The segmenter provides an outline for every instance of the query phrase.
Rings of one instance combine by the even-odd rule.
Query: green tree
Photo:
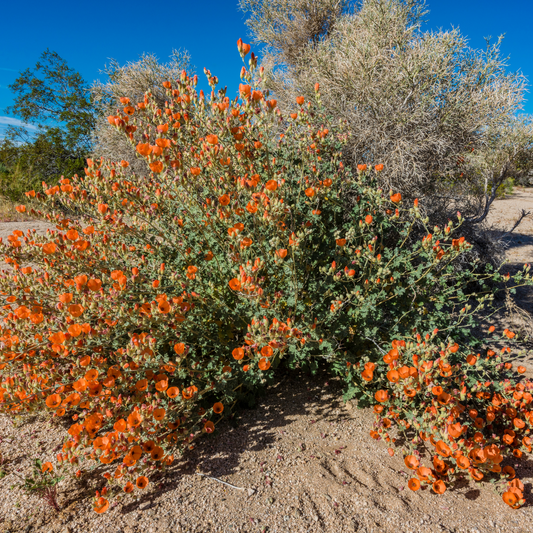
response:
[[[56,52],[47,49],[42,54],[34,69],[29,68],[22,72],[15,82],[9,86],[15,96],[14,104],[5,110],[8,114],[12,114],[27,123],[36,125],[47,133],[57,130],[62,130],[62,139],[66,147],[70,150],[81,150],[88,152],[91,147],[91,133],[94,128],[97,112],[91,98],[90,87],[80,74],[68,66],[65,60],[60,57]],[[12,132],[18,128],[11,128]]]
[[[80,74],[69,66],[56,52],[46,49],[33,69],[29,68],[20,73],[19,77],[9,86],[15,96],[13,105],[8,107],[4,112],[20,119],[24,122],[38,127],[37,133],[32,135],[27,128],[10,126],[5,137],[0,144],[0,162],[8,169],[8,173],[2,173],[2,193],[14,200],[20,199],[22,192],[34,184],[43,181],[51,184],[62,175],[70,175],[83,171],[84,158],[90,153],[92,146],[92,134],[98,113],[90,93],[90,87]]]

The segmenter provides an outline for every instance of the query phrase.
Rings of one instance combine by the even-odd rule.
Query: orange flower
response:
[[[158,408],[153,411],[153,413],[154,419],[158,421],[162,420],[165,416],[166,414],[166,410],[163,408]]]
[[[395,383],[397,383],[398,382],[400,378],[400,374],[395,370],[389,370],[391,371],[387,372],[387,378],[390,382]]]
[[[471,354],[467,356],[466,360],[468,364],[472,366],[476,364],[477,360],[476,356],[475,356],[472,354]]]
[[[101,214],[105,214],[108,210],[108,205],[106,204],[98,204],[98,212]]]
[[[176,398],[180,392],[181,391],[177,388],[179,387],[169,387],[167,390],[167,396],[170,398]]]
[[[469,472],[472,478],[477,481],[481,481],[482,480],[484,476],[483,473],[476,469],[471,469]]]
[[[389,398],[388,393],[386,390],[379,390],[375,393],[375,397],[376,401],[381,402],[381,403],[384,402],[388,401]]]
[[[182,355],[184,352],[185,348],[185,344],[183,343],[178,343],[174,345],[174,351],[177,353],[175,354]]]
[[[123,489],[125,493],[130,493],[134,490],[134,486],[131,482],[127,482]]]
[[[151,452],[151,456],[152,460],[159,461],[164,457],[164,452],[162,448],[158,446],[156,446]]]
[[[223,404],[220,402],[216,402],[213,406],[213,412],[216,414],[220,414],[223,412],[224,408]]]
[[[82,315],[84,311],[84,309],[81,305],[77,304],[74,304],[69,306],[68,311],[72,316],[76,318]]]
[[[46,254],[51,254],[55,252],[57,247],[55,243],[48,243],[44,245],[43,246],[43,252]]]
[[[416,457],[412,455],[409,455],[405,457],[404,462],[407,467],[408,468],[414,470],[420,465],[419,461]]]
[[[511,507],[515,508],[518,504],[519,499],[518,495],[513,492],[509,491],[508,491],[504,493],[503,492],[502,498],[505,503]]]
[[[43,473],[48,472],[52,472],[53,470],[53,465],[50,463],[52,462],[46,462],[42,464],[41,470]]]
[[[365,164],[360,164],[357,166],[358,170],[358,171],[362,172],[366,171],[367,167],[367,165]]]
[[[95,291],[95,292],[100,290],[102,286],[102,281],[99,279],[92,279],[88,281],[87,286],[90,290]]]
[[[384,165],[383,164],[379,164],[375,166],[375,170],[376,172],[380,172],[384,169]]]
[[[206,433],[210,433],[214,432],[215,428],[215,426],[213,422],[211,421],[207,421],[204,425],[204,430]]]
[[[527,369],[526,368],[526,367],[521,365],[517,367],[517,371],[520,375],[521,374],[525,373]]]
[[[244,356],[244,349],[242,348],[235,348],[232,352],[233,357],[237,360],[241,360]]]
[[[464,429],[460,422],[455,423],[457,424],[449,425],[448,427],[448,431],[449,435],[453,438],[458,438],[462,433]]]
[[[287,256],[287,250],[285,249],[279,249],[276,251],[276,255],[279,255],[277,256],[283,259]]]
[[[118,419],[120,420],[116,421],[113,427],[114,427],[115,431],[122,432],[123,432],[126,430],[127,426],[126,421],[123,419]]]
[[[480,448],[476,448],[472,450],[471,450],[469,454],[470,458],[476,463],[480,464],[485,463],[487,459],[486,452]]]
[[[339,238],[341,239],[336,239],[336,244],[340,247],[341,247],[345,246],[347,241],[343,238]]]
[[[218,199],[221,205],[226,206],[230,203],[230,199],[229,195],[225,194],[221,196]]]
[[[87,388],[87,380],[84,378],[82,378],[73,383],[73,389],[79,392],[84,392]]]
[[[239,85],[239,92],[245,95],[247,95],[251,93],[251,89],[250,85],[240,84]]]
[[[75,337],[79,336],[82,332],[82,328],[81,325],[77,324],[72,324],[68,327],[68,331],[71,336]]]
[[[269,361],[265,358],[261,358],[258,364],[259,369],[263,371],[265,371],[269,369],[271,365],[270,361]]]
[[[390,198],[393,203],[399,203],[402,199],[402,195],[399,193],[397,193],[393,195],[392,194]]]
[[[510,339],[514,338],[516,334],[507,329],[505,329],[504,332],[505,335]]]
[[[92,370],[87,371],[85,375],[85,379],[89,382],[94,381],[98,378],[99,373],[98,370],[94,369],[90,369]]]
[[[274,191],[278,188],[278,184],[276,180],[270,180],[265,184],[265,188],[268,190],[273,192]]]
[[[140,489],[144,489],[149,483],[148,479],[144,476],[141,476],[137,478],[136,482],[136,486]]]
[[[428,481],[432,473],[431,469],[426,467],[419,467],[416,472],[420,479],[420,480],[424,481]]]
[[[415,491],[419,490],[421,485],[419,480],[415,478],[411,478],[408,482],[408,487],[413,491]]]
[[[258,208],[258,205],[255,203],[249,202],[246,207],[247,211],[253,214],[253,213],[257,212]]]
[[[265,357],[271,357],[273,354],[273,350],[269,345],[265,346],[261,349],[261,354]]]
[[[46,400],[46,406],[52,409],[58,408],[61,404],[61,400],[62,402],[61,396],[58,394],[53,394],[49,396],[48,396]]]
[[[138,412],[134,411],[128,416],[128,424],[129,426],[134,428],[140,426],[141,422],[142,423],[143,419]]]
[[[229,285],[232,290],[236,291],[240,290],[241,286],[241,285],[240,281],[236,278],[233,278],[233,279],[229,281]]]
[[[218,138],[216,135],[210,134],[206,136],[205,139],[208,143],[213,145],[218,143]]]
[[[436,456],[434,456],[433,461],[434,469],[441,474],[446,472],[447,468],[448,468],[446,463]],[[431,435],[430,440],[433,444],[434,441],[431,439],[433,438]]]
[[[437,442],[436,446],[436,450],[438,454],[444,457],[449,457],[451,454],[451,450],[447,444],[443,441],[441,440]]]
[[[190,169],[190,171],[193,176],[197,176],[200,175],[201,171],[201,169],[196,167],[194,167]]]
[[[372,381],[373,377],[373,371],[365,368],[361,375],[364,380],[368,382]]]
[[[154,161],[149,165],[152,172],[157,173],[161,173],[163,169],[163,163],[160,161]]]
[[[468,458],[464,456],[460,455],[462,456],[457,457],[456,462],[458,467],[462,469],[466,469],[470,467],[470,462]]]
[[[75,241],[76,240],[80,237],[79,236],[78,232],[74,229],[70,229],[66,234],[67,239]]]
[[[187,400],[193,398],[194,395],[197,391],[198,390],[196,386],[191,386],[187,388],[182,390],[182,397]]]
[[[305,100],[306,99],[302,96],[298,96],[297,98],[296,96],[296,103],[299,105],[303,105],[303,104]]]
[[[305,195],[310,198],[314,196],[315,195],[315,191],[314,188],[310,187],[305,190]]]
[[[446,487],[445,483],[441,480],[437,480],[433,483],[432,487],[433,491],[438,494],[442,494],[446,491]]]
[[[367,215],[365,218],[366,225],[367,224],[371,224],[373,220],[373,217],[371,215]]]
[[[94,507],[95,512],[99,513],[99,514],[103,513],[107,511],[109,507],[109,502],[107,499],[100,497]]]
[[[507,479],[512,479],[515,477],[516,473],[513,467],[512,467],[508,465],[503,467],[502,472],[509,478]]]
[[[163,392],[168,388],[168,381],[165,377],[165,379],[161,379],[156,382],[156,390]]]

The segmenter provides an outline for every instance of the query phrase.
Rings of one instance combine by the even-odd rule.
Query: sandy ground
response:
[[[34,457],[50,458],[45,453],[60,446],[65,429],[58,423],[42,418],[14,422],[0,416],[0,448],[5,476],[0,481],[0,533],[59,532],[151,533],[182,532],[432,532],[480,533],[505,532],[533,533],[533,459],[513,464],[525,485],[527,502],[521,510],[512,511],[489,485],[466,484],[439,496],[428,490],[413,492],[407,488],[407,471],[400,456],[389,457],[386,444],[372,440],[368,434],[373,418],[372,412],[342,403],[340,383],[324,374],[313,377],[304,374],[280,375],[280,381],[258,400],[257,408],[241,410],[235,420],[224,422],[217,433],[200,441],[198,447],[161,479],[153,481],[139,497],[128,496],[105,514],[99,516],[90,509],[90,498],[103,484],[102,471],[93,471],[81,481],[65,480],[59,484],[61,512],[56,513],[35,496],[24,493],[18,486]],[[533,190],[520,190],[506,199],[497,201],[491,214],[494,231],[501,234],[512,226],[523,207],[533,209]],[[509,271],[533,260],[533,219],[527,219],[508,240]],[[36,228],[36,223],[0,223],[0,236],[5,237],[15,229]],[[520,306],[531,308],[531,290],[519,293]],[[230,487],[199,474],[211,476],[234,486]]]

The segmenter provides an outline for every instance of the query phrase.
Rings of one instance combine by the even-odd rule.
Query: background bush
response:
[[[490,250],[496,247],[482,225],[494,200],[512,180],[519,185],[529,183],[533,159],[533,129],[530,117],[519,113],[523,105],[526,81],[522,73],[508,73],[506,58],[501,56],[501,39],[482,50],[472,49],[458,30],[422,32],[421,25],[427,12],[422,0],[365,0],[358,2],[335,0],[279,0],[275,1],[241,0],[239,4],[248,17],[247,23],[255,42],[263,46],[266,87],[272,91],[284,113],[293,110],[296,95],[312,96],[315,82],[320,82],[324,106],[334,120],[346,118],[351,137],[344,150],[345,161],[353,167],[362,161],[372,164],[383,163],[388,171],[380,175],[379,181],[384,190],[395,189],[411,199],[419,197],[432,224],[444,224],[458,209],[465,217],[463,231],[484,261],[492,261]]]

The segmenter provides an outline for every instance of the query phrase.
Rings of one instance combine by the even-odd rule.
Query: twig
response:
[[[383,353],[387,353],[372,339],[367,337],[364,337],[365,339],[370,341],[374,343],[379,350]]]
[[[219,479],[211,476],[206,475],[202,473],[197,472],[196,474],[200,476],[212,479],[230,487],[239,490],[243,491],[246,489],[244,488],[235,486]]]

